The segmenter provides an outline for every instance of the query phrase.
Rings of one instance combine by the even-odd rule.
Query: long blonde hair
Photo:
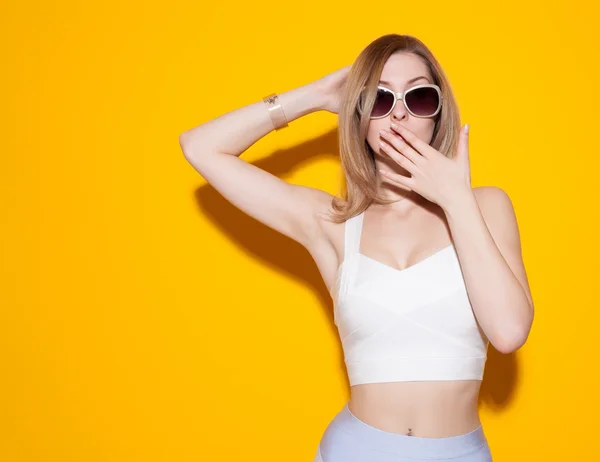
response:
[[[349,71],[343,92],[339,115],[339,140],[341,164],[343,170],[345,185],[342,189],[342,199],[335,197],[332,202],[332,222],[341,223],[365,210],[371,203],[386,204],[394,202],[377,197],[377,177],[373,151],[366,140],[370,118],[370,113],[374,103],[379,79],[386,61],[392,54],[399,53],[413,54],[422,59],[427,66],[435,84],[440,87],[443,99],[442,108],[436,116],[434,131],[430,145],[441,153],[453,159],[458,145],[458,136],[461,125],[458,107],[448,81],[439,63],[430,51],[419,39],[408,35],[389,34],[380,37],[369,44],[359,55]],[[357,109],[362,89],[366,87],[363,97],[364,110],[361,115]]]

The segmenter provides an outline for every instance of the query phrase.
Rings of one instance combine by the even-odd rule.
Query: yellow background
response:
[[[0,461],[311,461],[324,429],[350,396],[327,291],[310,256],[302,247],[241,213],[216,193],[184,159],[177,138],[181,132],[268,95],[301,86],[351,63],[367,44],[384,33],[415,34],[429,46],[449,75],[465,123],[471,123],[470,145],[473,186],[498,185],[510,194],[519,220],[524,258],[537,311],[529,342],[515,354],[501,356],[491,346],[481,396],[481,418],[496,461],[596,460],[600,381],[598,377],[598,167],[598,9],[595,1],[425,2],[260,2],[19,2],[3,1],[0,27],[2,54],[1,189],[1,302]],[[286,180],[338,193],[341,182],[337,151],[336,115],[321,111],[296,120],[286,130],[270,133],[242,156]]]

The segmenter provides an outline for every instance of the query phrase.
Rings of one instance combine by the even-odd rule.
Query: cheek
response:
[[[382,123],[371,123],[367,135],[367,141],[372,149],[377,152],[379,149],[379,143],[384,140],[379,133],[381,130],[388,129],[389,131],[389,127]]]
[[[367,137],[367,143],[373,151],[377,153],[380,149],[379,144],[382,139],[378,132],[374,132],[376,133],[370,133]]]
[[[433,131],[435,126],[435,122],[430,120],[423,120],[420,124],[416,125],[413,131],[418,137],[428,143],[429,143],[432,137]]]

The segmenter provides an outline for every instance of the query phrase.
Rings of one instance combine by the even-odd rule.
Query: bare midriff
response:
[[[455,380],[447,381],[396,382],[360,384],[352,386],[348,408],[356,417],[372,427],[388,432],[420,437],[436,438],[457,436],[473,431],[481,424],[478,413],[477,404],[481,380]]]

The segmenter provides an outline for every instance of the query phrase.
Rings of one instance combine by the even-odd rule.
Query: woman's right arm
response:
[[[321,238],[317,215],[331,200],[333,196],[321,190],[304,186],[291,184],[260,168],[243,160],[239,156],[257,141],[274,129],[267,107],[262,100],[237,109],[182,133],[179,139],[185,158],[223,197],[244,212],[270,227],[300,243],[307,248]],[[311,83],[278,95],[288,123],[304,115],[326,108],[327,96],[317,84]]]

